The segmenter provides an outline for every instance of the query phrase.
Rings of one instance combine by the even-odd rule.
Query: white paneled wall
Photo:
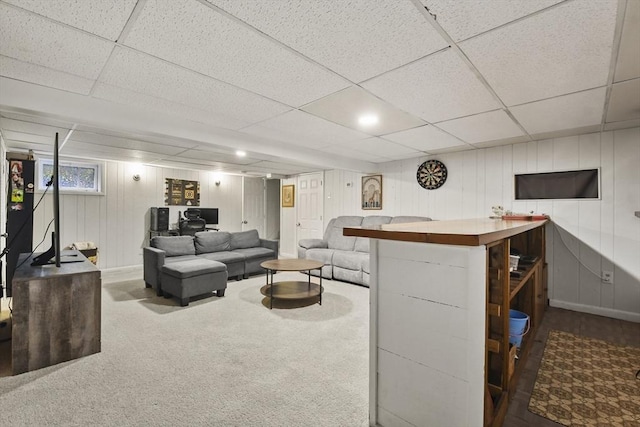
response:
[[[640,210],[640,128],[590,134],[432,156],[446,163],[449,176],[444,186],[437,190],[426,191],[417,184],[415,176],[417,168],[428,157],[383,163],[380,170],[383,175],[383,209],[379,211],[360,210],[360,174],[337,170],[325,172],[325,223],[337,215],[425,215],[437,220],[484,217],[491,215],[491,206],[499,204],[515,212],[533,212],[550,214],[553,224],[548,228],[549,296],[553,305],[610,316],[640,321],[640,220],[634,216],[634,211]],[[558,171],[594,167],[601,169],[601,200],[514,201],[513,173]],[[614,271],[614,285],[600,283],[601,270]]]
[[[99,247],[98,265],[101,269],[142,265],[142,247],[148,244],[149,208],[153,206],[164,207],[164,194],[165,178],[192,180],[200,182],[200,201],[202,207],[219,207],[220,226],[222,230],[239,231],[242,205],[241,177],[228,175],[215,175],[211,172],[203,171],[189,171],[148,166],[141,166],[120,162],[106,162],[104,195],[61,195],[61,244],[65,246],[77,241],[93,241]],[[50,232],[44,232],[52,217],[52,197],[48,193],[34,215],[34,246],[44,238],[45,240],[38,250],[42,251],[50,246]],[[170,211],[170,225],[175,226],[178,220],[178,212],[186,210],[184,206],[171,206]],[[138,181],[132,180],[134,173],[139,173],[142,178]],[[216,179],[221,181],[220,187],[215,185]],[[41,193],[36,193],[36,201],[40,197]]]
[[[281,208],[280,223],[280,244],[279,248],[281,257],[286,258],[297,258],[296,221],[297,223],[296,208],[286,207],[288,208]],[[283,185],[296,185],[297,181],[296,178],[281,179],[281,185],[280,192]],[[294,201],[297,200],[297,193],[294,198]]]

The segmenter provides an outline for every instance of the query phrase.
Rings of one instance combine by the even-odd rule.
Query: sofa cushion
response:
[[[165,264],[162,268],[162,272],[174,277],[181,279],[198,276],[211,273],[226,271],[226,267],[223,263],[200,258],[181,262],[176,262],[169,264]]]
[[[231,233],[231,240],[230,242],[231,250],[248,248],[257,247],[261,247],[260,242],[259,235],[256,229],[246,231]]]
[[[309,249],[306,253],[306,259],[308,259],[322,262],[326,265],[331,265],[332,261],[333,255],[335,251],[331,249]]]
[[[340,216],[335,219],[330,230],[328,228],[328,239],[326,239],[328,243],[328,248],[331,249],[351,251],[354,249],[356,237],[352,236],[343,236],[343,228],[346,227],[360,226],[363,218],[360,216]]]
[[[195,255],[178,255],[180,256],[166,257],[165,258],[165,264],[173,263],[176,262],[180,262],[189,260],[198,259],[199,257]]]
[[[340,267],[344,269],[351,270],[362,270],[362,266],[365,260],[369,260],[369,254],[361,252],[355,252],[335,251],[332,260],[334,267]]]
[[[150,244],[153,247],[165,251],[165,256],[170,257],[182,255],[195,255],[194,236],[156,236],[151,239]]]
[[[218,252],[214,252],[202,254],[197,257],[204,258],[209,260],[222,262],[226,264],[234,263],[236,262],[240,262],[244,263],[245,259],[244,255],[236,252],[226,251],[222,251]]]
[[[275,254],[273,250],[267,248],[261,247],[253,247],[251,248],[237,249],[232,252],[236,253],[240,253],[248,260],[252,259],[268,257],[275,258]]]
[[[196,254],[199,254],[215,252],[226,251],[230,250],[231,233],[222,231],[214,232],[205,231],[195,233],[195,246]]]
[[[388,224],[393,218],[389,216],[368,216],[363,218],[361,225],[362,227],[378,225],[384,224]],[[357,237],[354,249],[356,251],[369,253],[369,238]]]
[[[333,278],[337,280],[349,282],[359,284],[363,284],[363,275],[362,271],[358,270],[353,270],[341,268],[334,264],[333,273]]]

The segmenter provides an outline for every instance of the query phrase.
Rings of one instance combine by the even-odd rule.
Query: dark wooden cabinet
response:
[[[63,263],[59,268],[54,265],[32,267],[29,260],[24,260],[29,254],[22,254],[13,279],[12,350],[12,370],[14,375],[41,368],[96,353],[101,351],[101,272],[78,251],[74,251],[80,262]]]

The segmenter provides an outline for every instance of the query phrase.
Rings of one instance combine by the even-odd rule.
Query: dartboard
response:
[[[447,178],[447,168],[443,163],[437,160],[427,160],[418,167],[416,177],[419,184],[424,188],[430,190],[439,188],[444,184]]]

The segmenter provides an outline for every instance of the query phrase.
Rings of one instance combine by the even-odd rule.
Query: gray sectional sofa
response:
[[[369,238],[343,236],[343,227],[352,227],[414,222],[431,221],[429,217],[411,216],[399,216],[395,217],[385,216],[341,216],[330,220],[325,231],[323,239],[304,239],[299,241],[298,248],[298,258],[320,261],[324,263],[321,273],[323,278],[334,279],[369,286],[370,267],[369,248]]]
[[[153,287],[159,295],[162,295],[161,275],[162,265],[194,259],[206,259],[220,262],[226,265],[228,277],[235,277],[240,280],[254,273],[262,273],[266,271],[259,265],[264,261],[278,258],[279,246],[278,241],[259,238],[257,229],[240,232],[208,231],[194,233],[196,236],[156,236],[151,239],[150,246],[143,248],[144,280],[147,287]]]

